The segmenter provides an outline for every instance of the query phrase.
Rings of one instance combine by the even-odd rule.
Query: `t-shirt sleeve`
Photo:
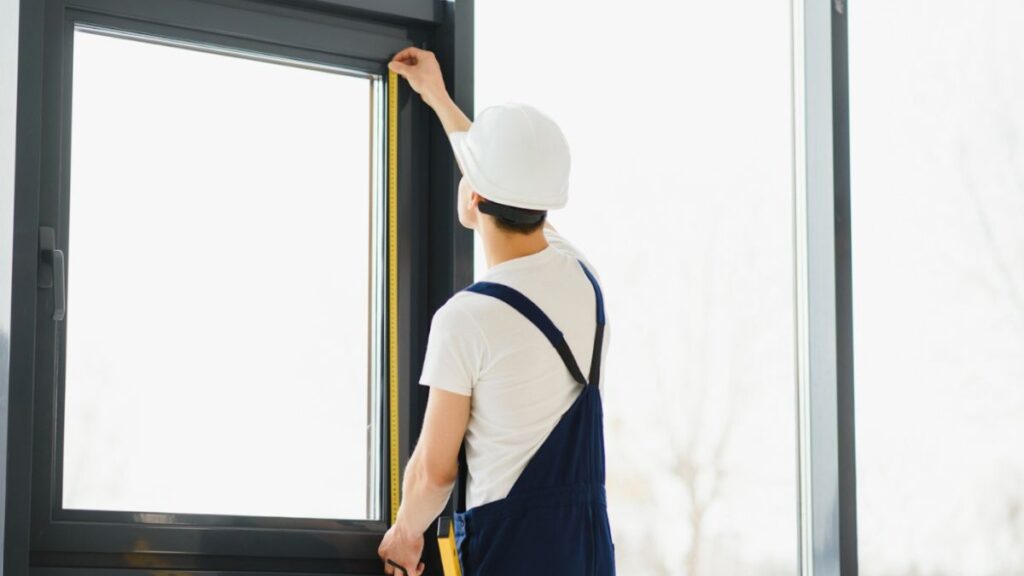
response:
[[[431,323],[424,363],[419,384],[442,389],[465,396],[471,396],[473,387],[478,379],[486,350],[486,342],[482,331],[470,315],[460,307],[458,301],[450,300],[435,313]]]

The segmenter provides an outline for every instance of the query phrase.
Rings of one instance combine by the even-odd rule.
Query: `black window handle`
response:
[[[54,308],[52,317],[53,321],[62,321],[65,316],[66,307],[65,260],[63,251],[56,248],[56,238],[54,229],[50,227],[40,227],[40,255],[45,265],[49,259],[49,270],[40,265],[38,286],[44,288],[53,288]]]

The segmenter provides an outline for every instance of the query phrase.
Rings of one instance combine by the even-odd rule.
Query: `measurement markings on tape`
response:
[[[389,437],[390,511],[391,524],[396,520],[400,498],[399,449],[399,402],[398,327],[398,208],[397,200],[398,190],[397,178],[398,174],[398,75],[394,72],[389,72],[387,82],[387,211],[388,337],[388,356],[389,368],[388,377]]]

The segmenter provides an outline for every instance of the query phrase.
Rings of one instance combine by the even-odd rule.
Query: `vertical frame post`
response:
[[[6,404],[1,407],[0,424],[5,427],[4,478],[3,540],[0,573],[17,576],[28,572],[31,508],[30,504],[33,413],[33,395],[30,383],[34,370],[35,310],[33,306],[15,306],[16,302],[35,302],[37,288],[38,220],[40,176],[41,119],[43,115],[43,56],[44,2],[21,0],[19,4],[17,43],[16,120],[13,195],[13,227],[3,229],[11,234],[13,245],[9,262],[11,303],[8,330],[8,365],[3,380],[6,385]]]
[[[855,472],[853,428],[852,324],[850,261],[848,108],[845,0],[793,0],[794,162],[796,240],[798,419],[799,552],[801,574],[809,576],[852,576],[857,574]]]
[[[432,272],[430,280],[428,307],[431,315],[455,292],[473,282],[473,232],[461,226],[457,214],[457,189],[461,176],[453,156],[448,138],[440,122],[435,119],[431,124],[431,181],[430,220],[432,237],[439,241],[432,243],[430,257]],[[443,23],[436,33],[434,45],[446,82],[446,87],[457,105],[472,119],[474,114],[474,0],[459,0],[455,2],[444,2]],[[465,509],[466,472],[463,453],[459,458],[462,463],[451,506],[461,510]]]
[[[840,532],[840,564],[842,575],[856,575],[858,571],[854,379],[851,222],[850,193],[849,95],[847,12],[847,0],[834,0],[832,8],[832,78],[833,118],[835,278],[837,367],[837,402]]]

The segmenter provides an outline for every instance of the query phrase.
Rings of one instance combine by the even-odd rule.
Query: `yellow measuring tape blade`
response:
[[[388,374],[389,438],[390,514],[391,525],[396,521],[400,499],[399,442],[399,407],[398,398],[399,380],[398,357],[398,219],[397,215],[398,137],[398,75],[389,71],[387,83],[387,264],[388,284],[387,288],[388,300],[388,354],[389,370]]]

